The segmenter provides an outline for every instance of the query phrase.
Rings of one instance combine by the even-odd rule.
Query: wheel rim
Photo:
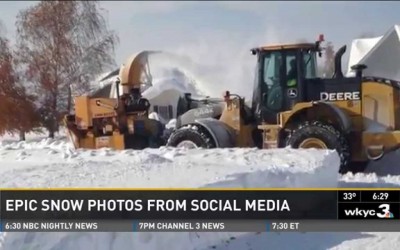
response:
[[[198,148],[198,147],[194,142],[187,140],[185,140],[181,142],[175,147],[179,148],[192,149]]]
[[[299,148],[307,149],[309,148],[326,149],[327,149],[327,145],[321,140],[316,138],[309,138],[305,140],[299,145]]]

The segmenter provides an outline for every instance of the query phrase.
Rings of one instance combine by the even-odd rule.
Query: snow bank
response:
[[[235,149],[195,150],[176,149],[164,147],[157,149],[114,151],[109,149],[93,150],[71,150],[69,143],[64,140],[48,140],[37,138],[29,142],[2,142],[0,149],[2,165],[0,187],[288,187],[315,187],[326,186],[333,187],[337,185],[338,155],[332,151],[282,149],[278,150]],[[134,233],[65,233],[10,233],[1,235],[2,249],[19,249],[27,247],[31,249],[88,249],[186,249],[205,249],[211,246],[223,247],[235,238],[245,237],[236,243],[244,245],[250,235],[223,233]]]
[[[288,187],[317,187],[324,186],[333,187],[337,185],[338,158],[336,153],[331,151],[282,149],[276,150],[260,150],[251,148],[239,149],[188,150],[163,147],[159,149],[133,150],[116,151],[108,149],[92,150],[73,150],[70,144],[63,140],[42,139],[37,141],[27,142],[15,142],[3,143],[0,147],[0,158],[5,165],[0,170],[2,176],[0,183],[1,187],[140,187]],[[189,176],[196,176],[195,180],[187,177]],[[313,177],[319,175],[318,179]]]
[[[10,140],[1,142],[0,146],[1,176],[0,187],[317,187],[356,186],[395,186],[395,182],[400,183],[400,177],[379,177],[375,174],[338,176],[339,157],[332,151],[279,149],[275,150],[239,149],[192,150],[165,148],[156,149],[115,151],[109,149],[93,150],[72,150],[69,143],[62,139],[51,140],[34,137],[23,143]],[[398,234],[332,233],[165,233],[81,233],[0,233],[0,249],[37,249],[50,250],[83,249],[87,250],[161,249],[187,250],[194,249],[266,249],[293,249],[294,243],[300,249],[370,249],[382,246],[381,241],[388,239],[391,248],[400,247]]]
[[[400,188],[400,167],[399,169],[400,150],[397,150],[386,155],[378,161],[372,162],[369,163],[364,173],[355,175],[351,174],[347,174],[343,176],[339,179],[339,186],[348,187],[379,187]]]

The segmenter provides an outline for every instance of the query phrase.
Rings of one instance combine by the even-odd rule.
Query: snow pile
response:
[[[155,149],[114,151],[109,149],[72,151],[64,140],[43,140],[36,138],[27,143],[13,142],[3,142],[0,151],[2,163],[0,185],[4,187],[284,187],[288,186],[311,187],[327,186],[332,187],[337,186],[338,156],[332,151],[282,149],[282,150],[235,149],[193,150],[166,148]],[[211,246],[223,247],[235,238],[243,245],[249,235],[243,234],[213,233],[137,233],[70,233],[9,233],[3,236],[3,249],[20,249],[26,247],[33,249],[150,249],[205,249]],[[64,155],[73,152],[74,156],[65,159]],[[22,154],[26,156],[20,160]]]
[[[400,176],[380,177],[373,173],[341,176],[337,175],[339,162],[338,156],[334,151],[278,149],[272,150],[260,150],[251,148],[233,149],[195,150],[177,149],[164,147],[157,149],[115,151],[110,149],[90,150],[72,150],[64,138],[51,140],[33,136],[29,142],[16,142],[9,138],[0,145],[1,176],[0,183],[1,187],[173,187],[320,187],[399,186]],[[399,247],[399,234],[377,233],[373,234],[357,233],[193,233],[80,233],[0,233],[0,249],[37,249],[50,250],[83,249],[87,250],[161,249],[187,250],[194,249],[263,249],[267,246],[272,249],[293,249],[294,243],[302,249],[374,249],[382,247],[383,241],[393,248]]]
[[[110,149],[88,150],[73,150],[69,144],[63,141],[56,141],[42,140],[37,142],[27,143],[12,142],[0,147],[0,156],[5,166],[0,169],[2,176],[0,183],[2,187],[144,187],[290,187],[320,187],[322,182],[324,186],[333,187],[337,185],[338,158],[336,153],[329,151],[280,149],[282,150],[260,150],[251,148],[239,149],[188,150],[163,147],[159,149],[132,150],[116,151]],[[197,176],[194,180],[187,176]],[[318,179],[313,177],[319,175]]]
[[[0,144],[0,150],[14,150],[23,149],[27,150],[44,149],[52,149],[61,150],[69,148],[69,144],[67,141],[56,139],[52,139],[48,138],[46,139],[42,139],[35,141],[28,142],[24,141],[13,142],[1,141]]]

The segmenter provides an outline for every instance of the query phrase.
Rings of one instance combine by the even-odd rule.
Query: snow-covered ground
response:
[[[372,172],[379,169],[381,175],[386,171],[372,164],[368,174],[348,175],[342,176],[338,175],[338,155],[332,151],[279,149],[279,150],[235,149],[191,150],[164,148],[156,149],[115,151],[107,149],[97,150],[73,150],[62,134],[55,140],[46,139],[44,135],[27,135],[27,142],[18,142],[13,136],[4,136],[0,141],[0,187],[326,187],[381,186],[396,187],[400,186],[400,175],[379,176]],[[347,233],[155,233],[0,233],[0,249],[33,249],[50,250],[83,249],[87,250],[102,249],[106,250],[143,249],[172,249],[176,250],[205,249],[342,249],[395,249],[400,247],[400,233],[370,233],[350,232]]]

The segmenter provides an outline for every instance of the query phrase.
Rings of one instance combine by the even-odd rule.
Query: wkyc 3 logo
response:
[[[378,208],[382,210],[378,211],[374,210],[376,209],[362,209],[358,208],[354,209],[347,209],[344,211],[346,216],[355,217],[359,217],[361,216],[365,218],[369,217],[373,217],[377,216],[379,218],[394,218],[393,213],[390,212],[390,205],[388,204],[383,204],[378,207]]]

